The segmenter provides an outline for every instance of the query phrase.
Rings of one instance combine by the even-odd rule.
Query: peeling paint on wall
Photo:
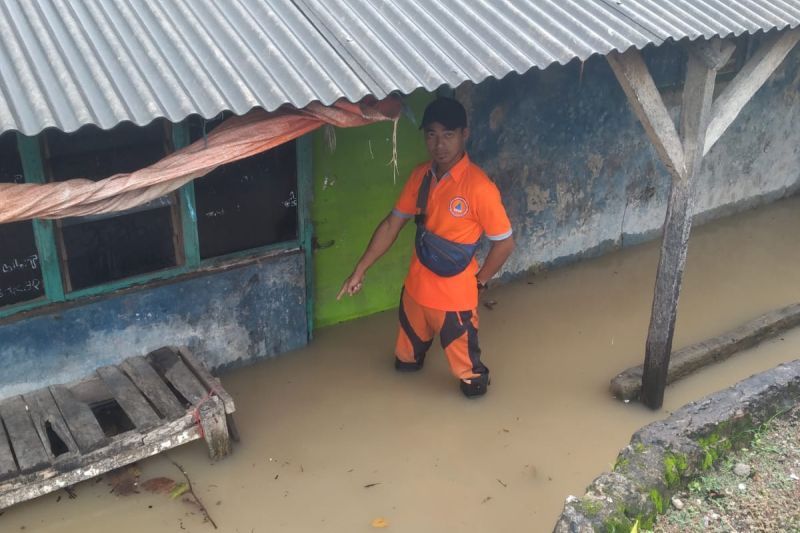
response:
[[[219,368],[240,365],[303,346],[307,342],[303,255],[296,253],[152,287],[134,289],[41,315],[0,324],[0,369],[0,398],[52,384],[80,379],[99,366],[114,364],[131,355],[143,355],[164,345],[187,345],[210,367]]]
[[[525,190],[527,197],[527,201],[528,211],[532,213],[539,213],[545,210],[549,202],[550,191],[541,187],[536,183],[530,183]],[[525,168],[525,175],[527,178],[527,165]]]

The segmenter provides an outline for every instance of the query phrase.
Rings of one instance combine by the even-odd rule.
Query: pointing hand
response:
[[[363,285],[363,280],[364,276],[354,271],[344,282],[340,291],[337,296],[337,300],[340,300],[344,294],[352,296],[359,292]]]

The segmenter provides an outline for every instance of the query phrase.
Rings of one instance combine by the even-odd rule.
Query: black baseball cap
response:
[[[431,102],[425,109],[420,129],[423,129],[435,122],[442,124],[447,130],[453,130],[467,127],[467,118],[466,111],[463,105],[455,99],[446,97],[440,97]]]

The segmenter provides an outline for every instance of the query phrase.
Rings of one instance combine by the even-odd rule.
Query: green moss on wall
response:
[[[688,467],[688,461],[686,455],[678,453],[667,453],[664,458],[664,473],[667,486],[674,489],[680,485],[682,478]]]
[[[375,227],[390,211],[412,168],[428,158],[424,143],[417,126],[404,116],[399,121],[397,139],[399,174],[395,182],[391,165],[393,123],[387,122],[358,128],[335,129],[335,146],[333,150],[324,130],[316,131],[313,138],[313,165],[314,197],[312,205],[312,216],[317,242],[324,247],[314,252],[315,286],[315,326],[324,326],[386,310],[397,305],[400,289],[408,267],[413,241],[412,224],[408,224],[393,247],[368,273],[361,294],[336,302],[336,296],[343,282],[363,252]],[[417,91],[405,100],[419,123],[425,106],[434,96],[423,91]]]

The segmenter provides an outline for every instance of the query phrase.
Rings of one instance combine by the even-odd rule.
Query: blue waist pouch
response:
[[[462,272],[468,267],[478,248],[478,243],[470,244],[457,243],[443,238],[425,229],[423,225],[418,225],[415,240],[415,249],[418,258],[423,265],[436,274],[443,277],[452,277]]]

